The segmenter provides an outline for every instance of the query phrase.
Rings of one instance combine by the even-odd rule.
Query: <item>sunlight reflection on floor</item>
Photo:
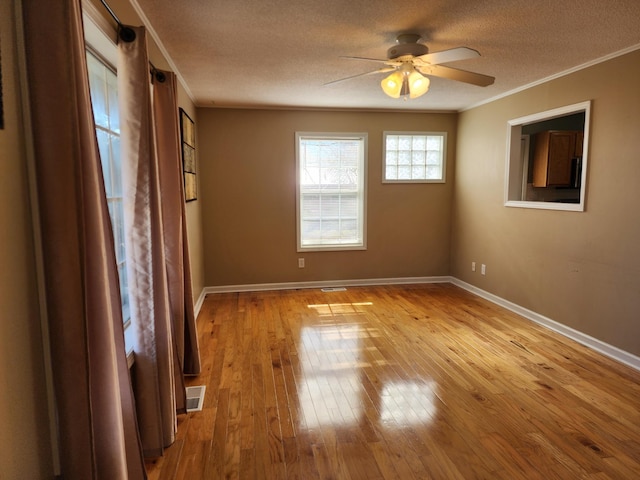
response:
[[[375,370],[391,365],[376,347],[375,338],[382,334],[376,329],[368,328],[365,322],[355,320],[351,323],[348,317],[365,314],[365,309],[372,303],[342,303],[309,305],[323,321],[321,325],[302,327],[299,348],[303,376],[299,378],[299,401],[308,428],[327,426],[348,426],[356,424],[368,413],[370,421],[373,412],[380,425],[395,424],[399,426],[429,423],[436,413],[437,385],[432,379],[403,380],[396,378],[385,382],[382,370]],[[366,376],[373,374],[376,378],[374,382]],[[336,320],[329,324],[327,316]],[[367,382],[369,388],[365,388],[362,382]]]

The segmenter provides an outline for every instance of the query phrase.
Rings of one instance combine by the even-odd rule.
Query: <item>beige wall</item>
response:
[[[640,127],[640,50],[463,113],[459,118],[457,169],[453,210],[452,275],[476,286],[631,353],[640,355],[640,187],[640,150],[638,142]],[[592,99],[586,207],[583,213],[509,208],[503,207],[507,119]],[[487,264],[487,276],[471,272],[471,261]]]
[[[449,271],[450,237],[450,211],[456,139],[457,114],[431,114],[352,112],[198,109],[199,154],[206,286],[354,279],[447,275]],[[295,148],[295,131],[340,132],[368,132],[367,232],[369,248],[365,251],[296,253]],[[445,184],[382,185],[381,180],[381,150],[383,130],[446,131],[448,135],[447,176],[450,180]],[[298,257],[305,257],[306,268],[298,269]]]
[[[21,112],[18,91],[15,30],[12,2],[4,2],[0,3],[0,43],[2,50],[2,73],[5,128],[0,131],[0,371],[0,476],[1,480],[38,479],[53,478],[53,473],[44,374],[34,247],[32,231],[26,156],[24,147]]]

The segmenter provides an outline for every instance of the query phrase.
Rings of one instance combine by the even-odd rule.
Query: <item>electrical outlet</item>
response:
[[[476,271],[476,262],[471,262],[471,271],[474,272]]]
[[[481,266],[481,273],[482,275],[486,275],[486,266],[487,265],[483,264]]]
[[[303,258],[298,258],[298,268],[304,268],[305,266],[305,259]]]

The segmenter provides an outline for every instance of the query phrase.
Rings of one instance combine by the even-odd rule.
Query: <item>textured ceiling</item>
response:
[[[460,110],[521,87],[623,50],[640,47],[640,0],[478,0],[474,1],[436,0],[234,0],[134,0],[148,19],[184,80],[197,105],[226,107],[395,109],[429,111]],[[416,100],[390,99],[380,89],[381,74],[367,76],[323,87],[327,82],[380,68],[376,63],[339,58],[344,55],[385,59],[387,51],[399,33],[419,33],[432,52],[463,46],[478,50],[482,57],[448,64],[453,67],[493,76],[497,79],[490,87],[479,87],[433,77],[429,92]]]

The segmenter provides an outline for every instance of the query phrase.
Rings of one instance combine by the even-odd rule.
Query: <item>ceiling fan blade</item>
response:
[[[480,55],[478,51],[467,47],[460,47],[437,52],[424,54],[415,58],[416,65],[427,64],[434,65],[451,62],[464,60],[479,57]]]
[[[441,65],[436,65],[420,66],[416,65],[417,70],[426,75],[431,75],[444,78],[458,81],[484,87],[494,84],[495,78],[490,76],[458,69]]]
[[[336,80],[323,84],[324,86],[328,86],[355,78],[360,77],[381,73],[386,73],[391,72],[397,69],[394,67],[385,67],[380,69],[368,72],[358,74],[343,78]]]
[[[340,56],[339,58],[358,60],[369,61],[374,62],[381,63],[392,66],[398,66],[402,63],[394,60],[384,59],[377,59],[364,57],[346,56]]]

